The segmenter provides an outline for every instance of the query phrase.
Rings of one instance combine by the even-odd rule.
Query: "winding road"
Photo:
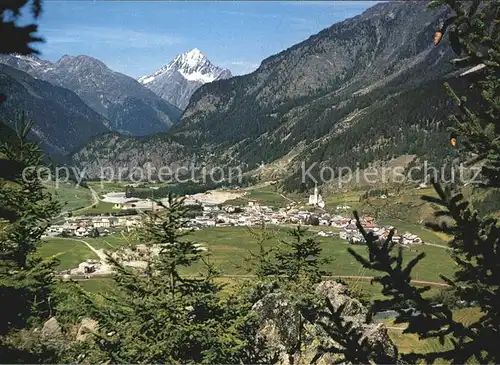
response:
[[[93,203],[88,206],[72,211],[72,212],[76,212],[89,209],[93,206],[99,203],[100,200],[98,195],[96,191],[90,186],[88,186],[88,188],[90,191],[92,195]]]
[[[431,246],[440,248],[445,249],[451,249],[450,247],[443,245],[431,243],[425,242],[423,242],[423,245]]]
[[[84,240],[72,238],[62,237],[53,236],[55,237],[49,237],[52,239],[70,240],[72,241],[79,242],[84,244],[93,252],[100,258],[98,259],[105,261],[106,259],[106,255],[100,250],[95,249],[94,247]]]
[[[100,199],[97,193],[92,187],[88,186],[88,188],[90,191],[92,195],[92,200],[93,200],[92,204],[89,205],[85,207],[73,210],[65,210],[60,212],[55,218],[56,219],[66,215],[69,213],[72,213],[81,211],[89,209],[93,206],[99,203]]]

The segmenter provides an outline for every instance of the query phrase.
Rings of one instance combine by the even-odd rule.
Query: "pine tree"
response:
[[[407,322],[408,326],[404,332],[417,334],[421,338],[438,338],[442,343],[449,338],[454,346],[451,350],[405,356],[407,361],[415,362],[421,358],[430,363],[441,357],[455,363],[474,361],[481,363],[500,363],[500,313],[498,304],[500,300],[500,230],[497,219],[480,215],[463,197],[458,188],[433,183],[438,197],[422,197],[427,201],[441,206],[435,217],[446,217],[445,224],[428,223],[429,228],[454,236],[449,245],[458,268],[452,278],[442,277],[453,289],[458,300],[477,303],[482,315],[476,322],[466,326],[455,319],[451,310],[445,303],[437,305],[422,295],[430,288],[415,288],[410,283],[413,268],[426,256],[423,252],[407,264],[403,266],[403,250],[392,243],[392,233],[383,244],[379,244],[373,234],[365,232],[357,215],[358,227],[365,237],[370,256],[364,257],[351,250],[351,254],[366,268],[378,271],[382,274],[375,279],[383,286],[382,293],[390,299],[375,302],[373,311],[389,308],[398,308],[399,316],[396,322]],[[480,185],[486,188],[500,186],[500,142],[498,127],[500,104],[500,1],[483,1],[459,2],[452,0],[432,1],[431,6],[449,5],[455,14],[446,21],[436,35],[435,44],[438,44],[443,34],[448,30],[451,46],[458,55],[463,57],[453,61],[456,65],[470,67],[460,75],[470,80],[472,96],[477,91],[476,99],[459,96],[446,84],[448,92],[457,105],[460,112],[450,118],[454,124],[452,131],[463,151],[472,157],[469,163],[482,163]]]
[[[319,311],[316,321],[323,329],[335,342],[335,346],[320,346],[312,360],[311,363],[315,363],[327,354],[341,354],[337,363],[346,364],[368,364],[372,363],[379,364],[390,364],[395,362],[397,354],[386,354],[382,342],[371,343],[362,327],[354,325],[353,321],[349,319],[349,314],[345,315],[346,304],[342,305],[336,310],[329,299],[325,299],[325,306],[326,310]],[[371,323],[373,319],[369,311],[364,319],[365,323]]]
[[[316,287],[327,273],[320,267],[331,260],[321,257],[322,250],[320,242],[311,237],[307,237],[307,229],[299,226],[289,231],[290,240],[280,240],[277,246],[275,243],[276,233],[262,225],[259,231],[249,230],[257,241],[259,248],[257,252],[251,252],[247,260],[251,265],[251,272],[256,274],[258,280],[248,283],[249,300],[253,304],[261,300],[268,295],[277,295],[289,305],[297,311],[299,320],[298,338],[290,338],[284,348],[292,362],[295,355],[300,353],[308,340],[306,324],[316,322],[323,304],[318,298],[315,292]],[[264,318],[260,318],[259,323],[263,323]],[[268,354],[272,357],[278,354]]]
[[[117,289],[115,294],[98,298],[82,292],[89,307],[89,314],[99,322],[96,344],[88,343],[83,349],[80,344],[68,355],[68,360],[74,359],[78,353],[85,353],[85,361],[95,362],[110,361],[114,363],[215,363],[260,362],[254,341],[253,319],[249,304],[231,296],[225,300],[221,298],[221,285],[215,282],[216,272],[208,256],[193,242],[187,239],[189,232],[186,228],[188,221],[185,217],[188,210],[183,203],[183,199],[176,199],[170,194],[167,205],[159,202],[164,209],[150,215],[139,230],[139,234],[151,254],[145,258],[147,265],[142,269],[127,267],[119,259],[108,257],[116,272],[114,279]],[[197,264],[206,268],[200,277],[183,276],[183,270]]]
[[[21,25],[17,24],[23,9],[30,7],[32,16],[36,19],[39,17],[42,11],[42,0],[9,0],[7,1],[2,1],[0,5],[0,53],[17,53],[26,55],[38,52],[31,47],[30,43],[42,42],[42,39],[34,35],[38,28],[36,24]]]
[[[0,2],[0,54],[18,53],[24,55],[35,54],[39,52],[29,44],[43,42],[43,39],[35,35],[38,29],[37,24],[21,25],[17,24],[21,15],[21,11],[30,5],[32,16],[36,19],[41,15],[42,9],[42,0],[8,0]],[[8,97],[0,92],[0,106]]]
[[[52,311],[50,303],[53,285],[54,260],[44,260],[33,256],[41,242],[41,236],[49,225],[51,219],[60,211],[60,206],[44,187],[41,181],[45,176],[40,168],[44,167],[43,155],[38,146],[27,140],[32,124],[22,113],[17,120],[17,138],[0,146],[0,162],[3,167],[0,178],[0,301],[0,340],[4,351],[15,354],[13,360],[22,355],[14,349],[7,349],[8,335],[17,330],[37,324],[49,317]]]
[[[264,280],[268,279],[281,281],[283,283],[296,283],[301,279],[305,280],[311,283],[318,283],[323,275],[328,274],[320,267],[331,260],[328,258],[320,256],[322,251],[320,242],[311,237],[306,238],[307,230],[306,228],[299,226],[289,231],[290,241],[281,239],[278,245],[269,246],[269,242],[276,238],[275,234],[264,225],[257,231],[250,230],[250,232],[257,241],[259,248],[259,252],[251,252],[247,260],[252,266],[251,271],[256,274],[259,280]]]
[[[308,230],[299,226],[290,231],[290,235],[293,241],[282,241],[281,249],[276,252],[276,256],[277,268],[280,274],[285,276],[293,282],[302,277],[308,278],[312,282],[319,282],[321,277],[327,273],[321,269],[321,265],[327,262],[329,259],[320,257],[322,249],[320,243],[312,237],[304,238]]]

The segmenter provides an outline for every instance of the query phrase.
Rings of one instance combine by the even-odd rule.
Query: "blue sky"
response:
[[[371,1],[305,2],[257,2],[229,1],[209,2],[187,1],[170,2],[158,1],[64,1],[46,0],[43,14],[40,20],[40,34],[46,39],[46,43],[38,47],[42,53],[42,58],[55,61],[65,54],[73,55],[84,54],[98,58],[114,70],[136,77],[151,73],[171,60],[178,54],[197,47],[215,64],[228,68],[235,74],[243,74],[255,70],[262,60],[305,39],[334,23],[359,14],[376,3]]]

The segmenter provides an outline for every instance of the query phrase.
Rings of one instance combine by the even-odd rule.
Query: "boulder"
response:
[[[294,354],[299,338],[302,316],[293,304],[289,297],[283,293],[270,293],[256,303],[253,308],[259,315],[261,322],[261,326],[256,339],[266,344],[266,350],[271,358],[277,355],[279,364],[290,364],[289,354]]]
[[[97,331],[98,327],[98,323],[97,321],[90,318],[83,318],[78,329],[76,337],[76,341],[84,341],[88,339],[93,332]]]
[[[275,292],[266,295],[252,307],[258,313],[260,320],[260,327],[257,340],[264,342],[268,357],[276,357],[279,364],[287,365],[310,364],[318,351],[319,347],[333,347],[341,349],[340,345],[327,333],[319,323],[312,323],[305,319],[297,308],[293,299],[288,294],[281,292]],[[363,334],[361,340],[366,338],[371,346],[378,351],[383,351],[385,359],[397,359],[397,350],[389,337],[386,329],[381,325],[373,323],[367,323],[366,316],[368,311],[359,300],[350,297],[347,286],[333,281],[325,281],[318,284],[315,291],[320,301],[328,299],[331,303],[334,310],[338,310],[341,306],[345,305],[341,315],[342,323],[352,323],[353,327],[359,329]],[[322,356],[315,364],[326,364],[345,362],[342,354],[330,353]],[[322,310],[328,312],[326,305]]]
[[[366,338],[371,346],[380,350],[389,358],[396,359],[397,355],[397,348],[389,337],[387,330],[382,324],[373,322],[367,323],[367,318],[368,310],[358,299],[350,297],[347,285],[332,281],[323,281],[316,288],[316,293],[319,297],[324,298],[329,300],[334,310],[338,310],[343,304],[344,306],[341,316],[343,324],[352,323],[353,327],[359,329],[363,334],[361,341]]]
[[[62,329],[59,323],[55,317],[52,317],[44,323],[41,332],[41,336],[44,341],[48,341],[59,340],[63,337],[62,330]]]

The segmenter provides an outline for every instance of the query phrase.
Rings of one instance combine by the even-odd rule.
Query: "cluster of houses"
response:
[[[394,232],[392,239],[393,242],[400,244],[404,246],[409,246],[423,243],[422,239],[418,236],[410,233],[398,234],[397,230],[394,226],[380,227],[376,226],[373,218],[369,217],[363,217],[360,222],[362,226],[367,233],[371,233],[381,241],[384,241],[389,235],[392,229]],[[339,234],[339,238],[347,240],[350,244],[363,244],[366,242],[362,234],[358,229],[354,219],[349,224],[342,228]]]
[[[339,233],[327,230],[317,232],[321,236],[338,236],[353,244],[362,244],[366,242],[358,229],[354,220],[339,214],[319,213],[314,213],[310,211],[297,209],[293,204],[289,206],[275,210],[269,207],[250,201],[246,207],[236,207],[228,205],[224,206],[212,205],[204,205],[202,213],[189,221],[189,227],[199,229],[207,227],[250,226],[265,224],[272,224],[276,225],[289,224],[293,224],[323,226],[329,226],[341,229]],[[373,217],[366,216],[361,218],[360,222],[366,232],[371,232],[382,240],[388,237],[391,230],[395,231],[393,238],[394,242],[404,245],[410,245],[423,243],[422,239],[416,235],[408,233],[398,234],[396,229],[392,226],[382,227],[378,227]]]
[[[48,236],[85,237],[94,236],[105,236],[109,234],[111,229],[124,229],[128,231],[142,224],[141,216],[137,215],[132,216],[116,217],[111,216],[79,217],[67,218],[64,224],[52,225],[46,230],[45,235]]]
[[[243,207],[237,207],[229,205],[222,206],[216,205],[203,205],[203,212],[194,218],[190,219],[189,226],[201,228],[208,227],[247,226],[266,224],[272,224],[276,225],[285,224],[317,225],[326,226],[343,227],[348,224],[351,220],[339,215],[331,215],[327,213],[316,214],[310,211],[296,208],[294,204],[288,206],[277,210],[250,200],[247,206]]]
[[[201,229],[209,227],[246,226],[256,226],[264,224],[279,225],[285,225],[289,224],[300,225],[329,226],[339,228],[340,232],[333,232],[329,230],[320,231],[318,234],[322,236],[330,236],[337,235],[353,244],[364,244],[365,240],[357,228],[354,220],[338,213],[330,214],[320,210],[313,212],[299,208],[293,203],[286,207],[275,209],[258,203],[250,200],[245,207],[203,203],[199,214],[193,218],[189,218],[187,227],[193,229]],[[142,220],[140,215],[130,215],[128,216],[111,216],[77,217],[67,218],[64,224],[54,225],[47,230],[46,235],[51,236],[72,236],[76,237],[103,236],[109,234],[111,229],[120,229],[129,231],[141,225]],[[382,240],[386,238],[394,227],[378,227],[372,217],[366,216],[361,218],[361,224],[367,232],[371,232]],[[416,235],[408,233],[398,235],[396,230],[392,241],[405,245],[422,244],[421,238]]]

